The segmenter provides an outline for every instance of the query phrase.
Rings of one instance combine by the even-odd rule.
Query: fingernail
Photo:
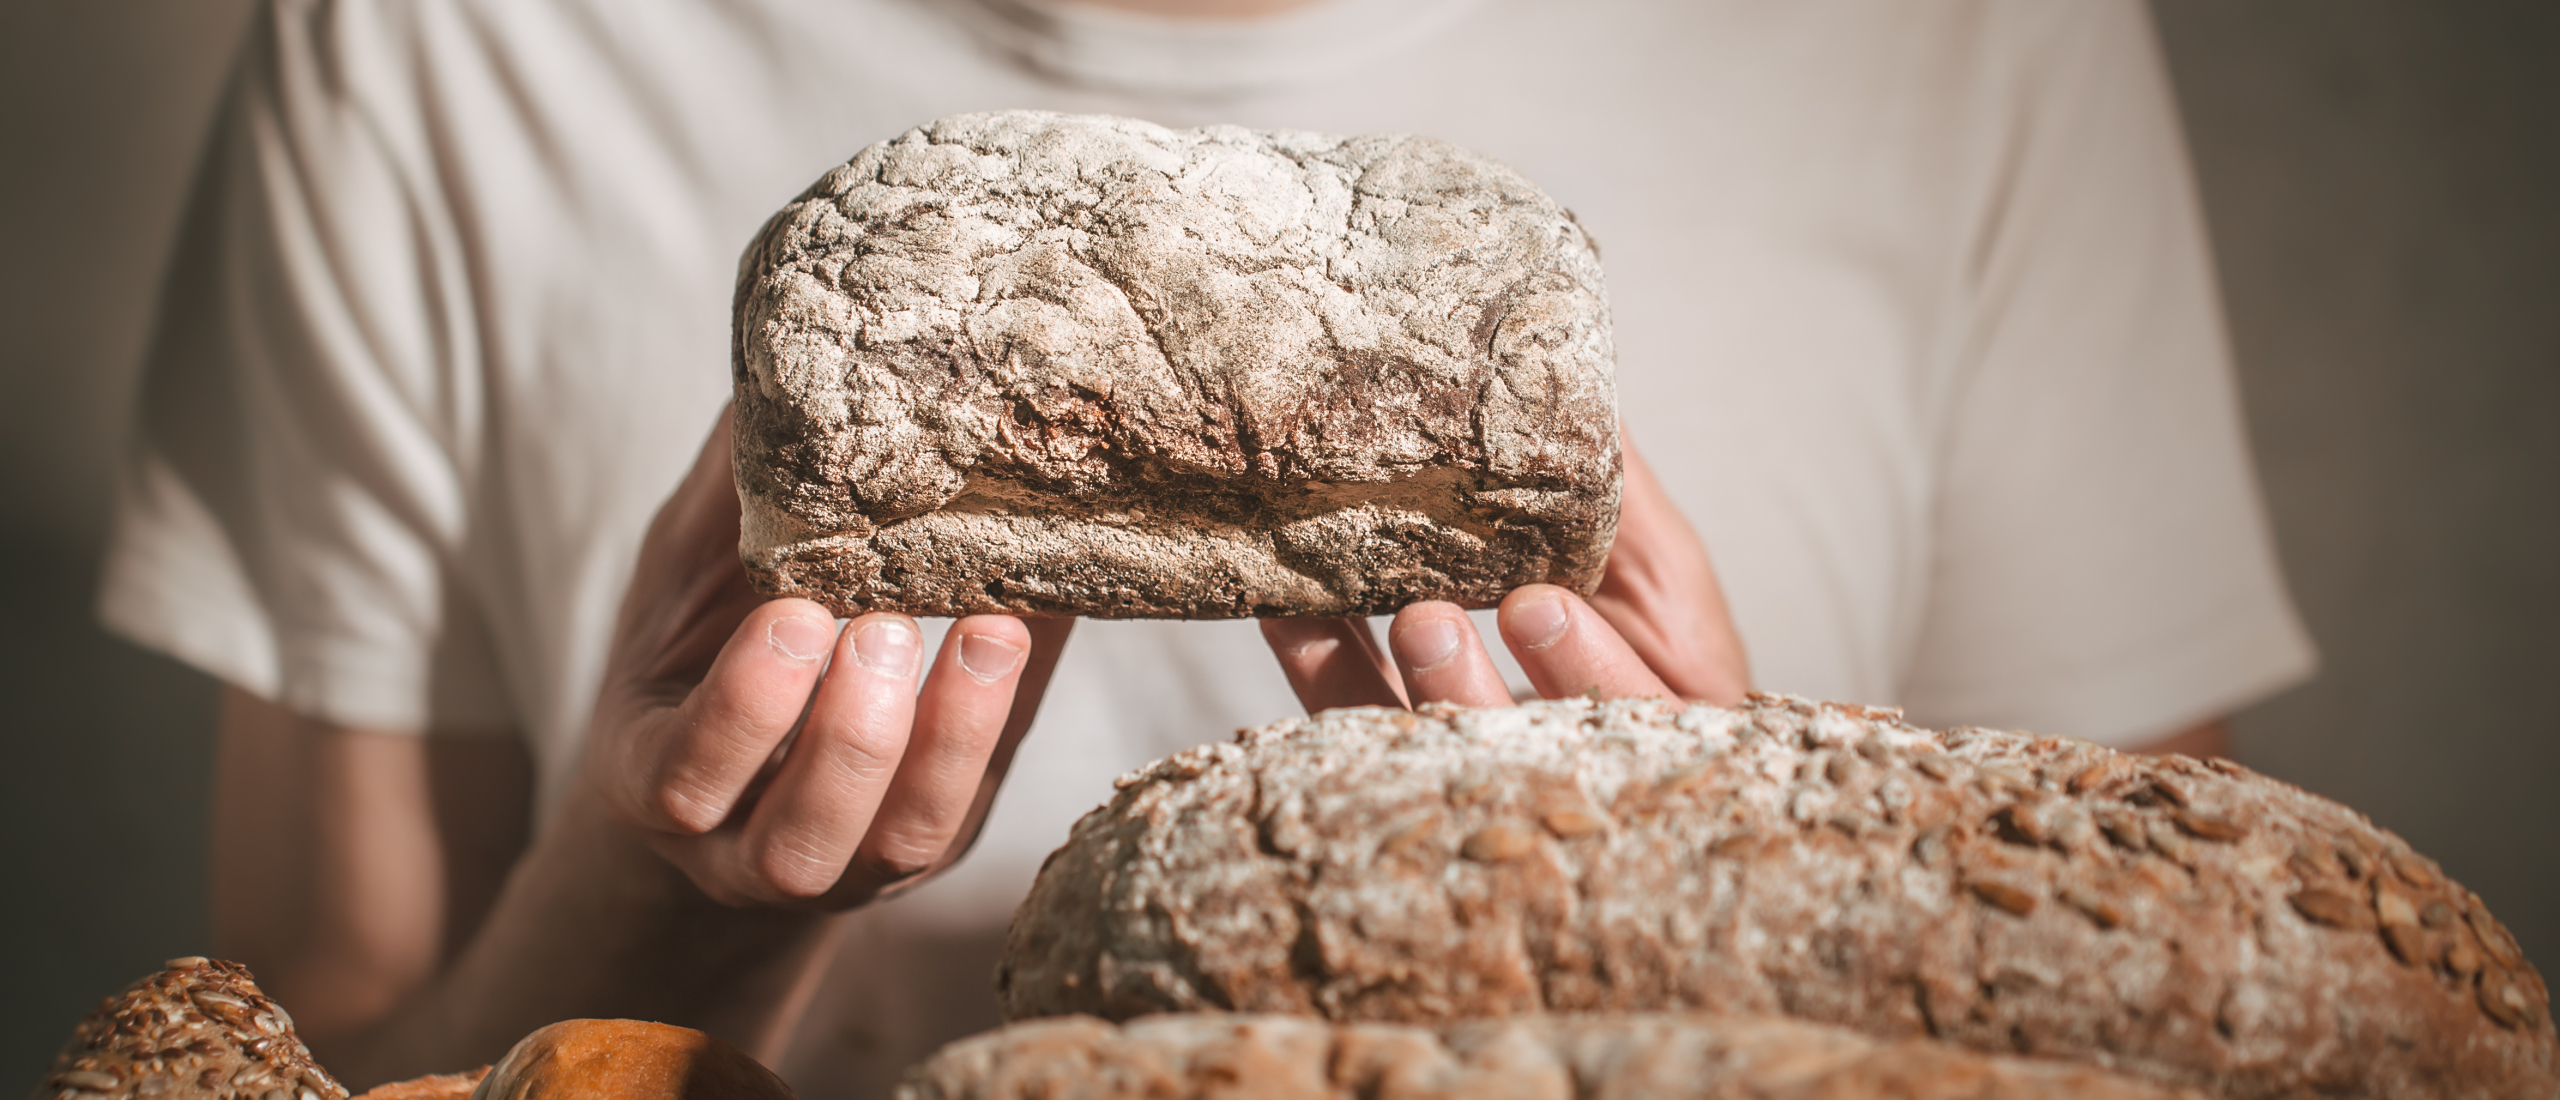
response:
[[[1462,638],[1455,625],[1444,619],[1423,619],[1396,633],[1392,641],[1407,665],[1417,672],[1430,671],[1448,663],[1458,653]]]
[[[1526,601],[1513,610],[1511,621],[1515,635],[1524,647],[1533,650],[1546,648],[1556,643],[1567,630],[1570,620],[1568,610],[1561,598],[1550,597]]]
[[[802,616],[791,616],[773,621],[768,628],[768,640],[775,650],[791,660],[807,662],[823,658],[832,646],[836,636],[836,626],[833,620]]]
[[[919,640],[916,631],[904,621],[892,618],[881,618],[862,624],[854,637],[854,655],[861,664],[876,671],[901,675],[911,675],[915,669]]]
[[[958,663],[964,672],[980,683],[991,683],[1010,673],[1018,665],[1023,652],[1021,647],[999,638],[974,633],[963,636],[958,653]]]

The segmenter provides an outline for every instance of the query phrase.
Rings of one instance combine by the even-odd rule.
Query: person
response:
[[[992,1023],[993,944],[1040,858],[1125,767],[1302,706],[1589,692],[1732,698],[1746,686],[1907,708],[1914,717],[2218,751],[2222,714],[2306,675],[2313,660],[2275,572],[2247,461],[2202,231],[2156,49],[2138,2],[1556,4],[1527,0],[689,0],[269,0],[242,50],[173,260],[122,484],[101,609],[110,626],[224,679],[212,831],[215,949],[251,964],[329,1064],[357,1083],[476,1064],[553,1018],[632,1015],[702,1026],[742,1042],[814,1097],[873,1094],[934,1044]],[[757,600],[740,579],[720,417],[734,257],[768,213],[853,150],[934,116],[1003,106],[1113,112],[1167,123],[1430,133],[1505,159],[1570,205],[1605,248],[1631,463],[1626,520],[1600,595],[1525,588],[1492,615],[1409,607],[1376,640],[1363,623],[1087,623],[862,615],[841,628],[810,603]]]

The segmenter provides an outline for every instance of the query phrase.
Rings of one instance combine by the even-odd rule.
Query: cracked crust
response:
[[[865,149],[776,215],[741,261],[734,348],[743,559],[760,591],[811,597],[846,615],[867,609],[938,615],[997,612],[1184,618],[1380,613],[1426,598],[1484,607],[1526,582],[1594,588],[1616,525],[1620,471],[1610,333],[1596,249],[1568,212],[1506,166],[1438,141],[1402,136],[1341,137],[1220,127],[1175,131],[1128,119],[1008,111],[942,119]]]
[[[142,979],[106,1000],[79,1023],[30,1100],[347,1100],[348,1091],[318,1065],[295,1034],[290,1016],[259,990],[246,967],[238,963],[193,957],[170,960],[165,970]]]
[[[1889,712],[1759,695],[1738,711],[1654,701],[1554,702],[1495,709],[1339,710],[1247,731],[1134,772],[1047,863],[1015,919],[998,985],[1007,1017],[1224,1010],[1417,1023],[1529,1013],[1691,1010],[1785,1014],[1891,1038],[1930,1035],[1983,1051],[2062,1057],[2224,1096],[2511,1097],[2560,1095],[2545,984],[2478,900],[2399,839],[2346,808],[2227,763],[2124,755],[2084,742],[1978,730],[1922,731]]]
[[[1850,1031],[1774,1016],[1643,1015],[1565,1016],[1474,1021],[1430,1027],[1329,1023],[1293,1017],[1205,1014],[1152,1017],[1117,1026],[1087,1016],[1022,1023],[953,1043],[908,1072],[896,1100],[1195,1100],[1575,1100],[1586,1097],[1642,1097],[1651,1100],[2093,1100],[2202,1100],[2196,1093],[2153,1086],[2085,1066],[1979,1054],[1923,1039],[1877,1040]]]

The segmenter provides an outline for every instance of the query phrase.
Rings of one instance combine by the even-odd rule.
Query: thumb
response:
[[[1747,658],[1705,547],[1629,439],[1624,441],[1625,472],[1619,528],[1600,586],[1589,602],[1668,687],[1684,697],[1726,705],[1738,704],[1751,689]]]

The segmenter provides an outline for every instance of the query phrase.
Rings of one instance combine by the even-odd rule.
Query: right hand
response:
[[[1527,585],[1506,595],[1495,614],[1499,631],[1540,697],[1677,697],[1733,707],[1752,690],[1748,664],[1707,551],[1631,441],[1626,439],[1622,505],[1617,532],[1599,588],[1589,600],[1550,583]],[[1514,700],[1467,614],[1452,602],[1424,601],[1399,610],[1388,631],[1392,660],[1361,619],[1273,619],[1262,622],[1263,634],[1307,710],[1360,705],[1397,707],[1438,701],[1468,706],[1501,706]]]
[[[981,615],[956,620],[917,692],[922,637],[913,619],[896,613],[866,613],[839,630],[827,609],[803,598],[764,599],[752,590],[737,556],[740,510],[732,479],[730,418],[725,412],[688,475],[652,521],[620,614],[588,742],[585,778],[613,815],[718,902],[733,905],[850,908],[914,884],[958,859],[974,838],[1065,642],[1073,620]]]

